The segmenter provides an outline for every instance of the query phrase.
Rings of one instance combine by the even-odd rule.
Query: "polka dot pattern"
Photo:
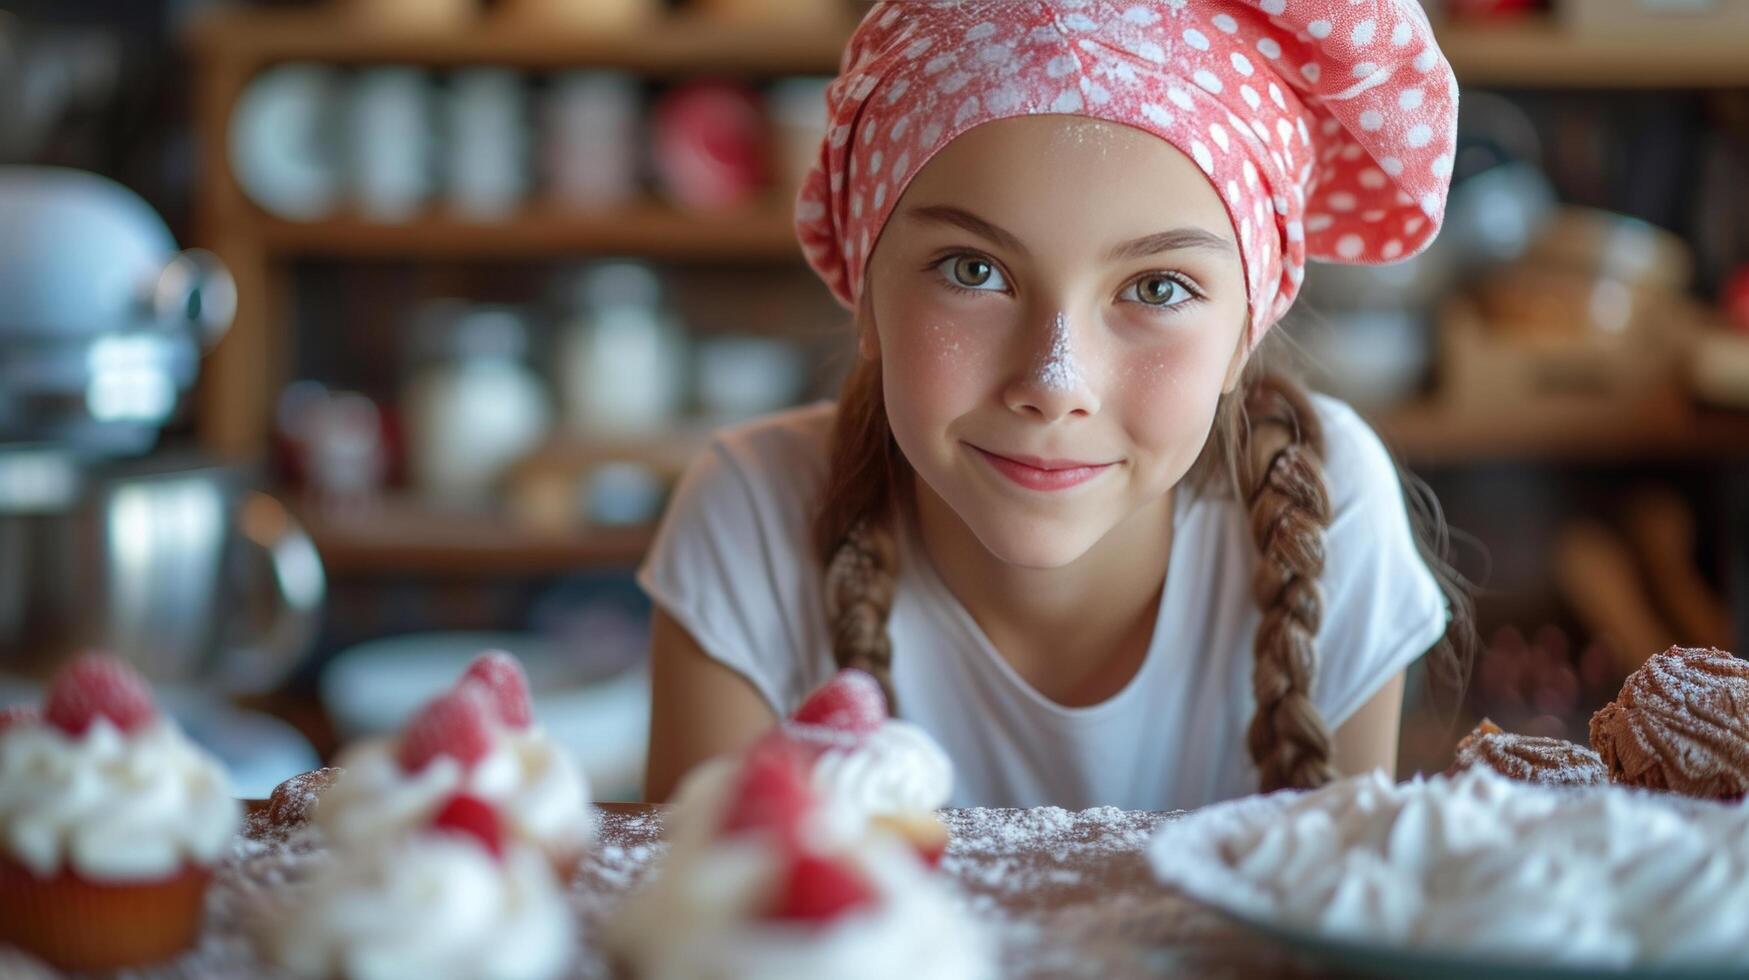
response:
[[[985,122],[1022,115],[1071,114],[1117,122],[1155,134],[1191,157],[1221,197],[1241,241],[1255,340],[1287,311],[1297,295],[1307,259],[1375,265],[1400,260],[1423,250],[1440,228],[1450,180],[1458,97],[1456,81],[1416,0],[888,0],[872,8],[848,44],[841,73],[827,91],[831,127],[798,201],[795,220],[805,256],[843,304],[856,307],[870,249],[909,182],[951,140]]]

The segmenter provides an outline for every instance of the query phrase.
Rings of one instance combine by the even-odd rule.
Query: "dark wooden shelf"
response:
[[[352,23],[334,10],[224,10],[198,20],[189,38],[203,58],[223,59],[240,66],[259,67],[279,62],[306,61],[334,64],[406,64],[433,67],[488,65],[544,70],[611,68],[653,75],[732,73],[766,76],[835,73],[851,23],[833,28],[729,24],[698,16],[670,16],[637,31],[588,33],[561,25],[483,16],[464,30],[421,30]]]
[[[1368,417],[1384,441],[1411,466],[1455,466],[1507,462],[1526,462],[1613,465],[1674,463],[1735,462],[1749,460],[1749,413],[1702,408],[1674,398],[1613,411],[1540,409],[1515,415],[1460,414],[1434,404],[1415,405],[1377,413]]]
[[[639,563],[655,534],[652,526],[560,529],[522,525],[500,514],[455,512],[434,509],[404,498],[390,497],[366,512],[348,515],[330,514],[303,508],[298,516],[310,534],[328,572],[333,575],[410,574],[446,576],[539,575],[605,568],[630,568]]]
[[[646,29],[619,33],[587,33],[559,26],[483,17],[467,30],[420,31],[350,24],[329,10],[225,11],[201,19],[190,38],[204,58],[221,58],[248,68],[295,60],[337,64],[412,64],[433,67],[500,65],[538,70],[601,66],[657,76],[724,72],[764,76],[835,73],[852,25],[804,27],[727,24],[696,15],[673,15]],[[1749,62],[1742,39],[1725,30],[1624,37],[1577,35],[1548,18],[1530,18],[1500,25],[1449,24],[1439,30],[1441,45],[1464,84],[1489,86],[1605,88],[1726,87],[1749,85]]]
[[[1572,33],[1553,20],[1533,18],[1519,22],[1490,26],[1448,25],[1439,31],[1440,45],[1463,85],[1533,88],[1653,89],[1658,88],[1722,88],[1749,85],[1749,44],[1735,31],[1708,31],[1702,28],[1691,34],[1663,33],[1646,36],[1597,36]]]
[[[349,216],[300,223],[261,214],[254,224],[266,248],[278,254],[360,258],[438,258],[471,259],[546,257],[562,255],[633,254],[656,259],[705,259],[756,262],[802,259],[788,211],[769,206],[723,214],[691,213],[652,203],[597,214],[564,211],[553,207],[535,208],[501,221],[468,220],[440,213],[419,216],[405,222],[391,223]]]

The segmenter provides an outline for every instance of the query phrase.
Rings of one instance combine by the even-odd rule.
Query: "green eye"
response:
[[[988,283],[994,274],[994,267],[987,261],[979,257],[967,255],[958,257],[953,260],[952,275],[956,282],[967,287],[980,287]]]
[[[1139,301],[1150,305],[1163,306],[1168,305],[1172,302],[1176,290],[1183,290],[1183,286],[1174,279],[1164,276],[1151,276],[1137,281],[1136,288]]]
[[[1203,297],[1192,285],[1172,274],[1152,273],[1131,281],[1119,298],[1126,301],[1135,302],[1152,307],[1158,311],[1169,311]]]
[[[1007,291],[1009,287],[1000,269],[990,260],[976,253],[958,253],[941,259],[934,266],[935,272],[948,287],[969,291],[998,293]]]

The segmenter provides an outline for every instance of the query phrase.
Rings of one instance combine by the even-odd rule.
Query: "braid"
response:
[[[1263,614],[1255,640],[1253,682],[1257,710],[1247,732],[1248,749],[1259,771],[1261,789],[1314,788],[1334,780],[1331,734],[1309,696],[1316,667],[1315,637],[1321,620],[1322,597],[1318,581],[1324,565],[1324,534],[1332,515],[1322,472],[1322,433],[1304,391],[1274,375],[1261,375],[1245,391],[1244,412],[1248,420],[1236,462],[1259,559],[1252,590]]]
[[[895,700],[891,682],[892,643],[886,628],[894,599],[897,559],[892,528],[861,521],[842,540],[826,569],[826,601],[834,659],[840,668],[860,668],[878,679],[891,711]]]
[[[839,668],[860,668],[874,676],[885,693],[890,711],[898,711],[891,680],[892,644],[886,627],[896,592],[898,564],[895,524],[897,491],[909,469],[891,434],[884,407],[879,361],[862,359],[850,373],[841,396],[833,436],[830,465],[814,527],[816,547],[824,567],[826,612],[834,659]]]

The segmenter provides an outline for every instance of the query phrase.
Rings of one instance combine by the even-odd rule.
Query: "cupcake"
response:
[[[1628,678],[1616,699],[1591,717],[1590,740],[1616,783],[1713,800],[1740,801],[1749,789],[1749,665],[1726,651],[1673,647],[1650,658]]]
[[[648,886],[627,901],[605,932],[606,947],[629,975],[642,980],[739,980],[824,977],[976,980],[995,975],[991,943],[950,889],[905,842],[865,821],[845,820],[833,803],[814,792],[808,772],[809,760],[794,742],[775,734],[762,740],[729,772],[722,808],[701,834],[671,848]]]
[[[345,749],[336,762],[342,773],[322,792],[315,808],[315,821],[331,841],[347,844],[400,835],[407,827],[425,825],[446,799],[462,792],[491,802],[505,818],[508,832],[547,856],[568,877],[595,832],[587,781],[568,754],[534,722],[526,678],[519,663],[507,653],[490,652],[476,659],[453,688],[425,705],[394,738],[368,740]]]
[[[114,658],[89,654],[70,663],[53,679],[40,712],[15,710],[0,720],[0,945],[13,945],[63,970],[118,969],[166,961],[192,946],[198,936],[211,870],[230,846],[242,818],[221,763],[189,741],[176,725],[157,710],[146,682]]]
[[[947,847],[948,835],[935,813],[948,802],[953,786],[953,765],[938,743],[919,726],[888,716],[887,702],[877,681],[864,671],[850,669],[841,671],[811,695],[774,733],[796,749],[811,789],[846,818],[872,824],[909,842],[926,863],[937,863]],[[739,760],[720,758],[704,763],[688,776],[676,794],[669,834],[674,840],[708,834],[715,814],[720,811]]]
[[[575,949],[575,922],[559,881],[545,855],[518,839],[493,803],[465,794],[442,799],[424,825],[404,829],[402,835],[334,849],[324,866],[260,913],[257,926],[266,957],[296,976],[324,980],[549,980],[566,970]]]
[[[1482,723],[1458,744],[1454,761],[1445,774],[1451,777],[1470,769],[1486,768],[1516,781],[1552,786],[1580,787],[1607,784],[1608,771],[1597,753],[1588,748],[1562,739],[1519,735],[1505,732],[1486,718]]]

